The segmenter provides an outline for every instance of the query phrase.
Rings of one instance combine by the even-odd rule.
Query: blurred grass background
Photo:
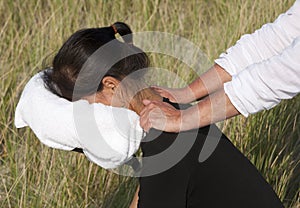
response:
[[[281,13],[285,11],[293,4],[294,0],[191,0],[187,1],[175,0],[152,0],[134,1],[124,0],[114,1],[104,0],[100,1],[96,0],[26,0],[22,1],[4,0],[0,2],[0,107],[0,207],[8,208],[22,207],[128,207],[138,181],[133,178],[123,177],[103,169],[91,163],[83,156],[77,153],[55,150],[42,145],[29,128],[18,130],[13,125],[14,110],[23,87],[32,75],[50,63],[52,57],[66,39],[74,32],[79,29],[89,27],[100,27],[109,25],[116,21],[122,21],[128,23],[135,32],[146,31],[156,31],[167,32],[179,35],[197,44],[212,62],[222,52],[237,41],[242,34],[250,33],[259,28],[265,23],[272,21]],[[227,135],[231,140],[255,165],[271,185],[284,203],[286,207],[300,207],[300,170],[299,166],[300,150],[300,133],[299,122],[300,96],[285,102],[270,111],[257,114],[246,119],[241,117],[235,118],[220,124]],[[156,66],[170,70],[184,77],[186,68],[182,63],[160,56],[153,55],[151,57]],[[179,87],[171,78],[164,77],[165,83],[171,87]],[[194,77],[186,74],[187,81],[192,81]]]

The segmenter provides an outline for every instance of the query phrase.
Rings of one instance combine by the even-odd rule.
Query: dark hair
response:
[[[95,87],[88,82],[97,81],[96,91],[101,91],[102,87],[101,80],[106,76],[111,76],[121,81],[125,77],[132,73],[149,66],[149,60],[147,55],[140,49],[132,44],[132,32],[130,28],[127,24],[120,22],[115,22],[111,27],[96,28],[92,28],[80,30],[71,35],[61,48],[54,58],[52,68],[45,70],[43,77],[44,82],[47,88],[52,92],[71,101],[77,100],[83,97],[83,96],[95,93]],[[101,47],[107,45],[105,52],[105,56],[97,57],[91,61],[95,63],[86,63],[91,60],[89,58]],[[82,68],[90,67],[91,65],[96,66],[98,70],[85,70],[83,77],[80,73],[80,80],[77,79]],[[116,62],[111,66],[108,62],[109,57],[115,57]],[[124,42],[118,41],[115,36],[116,32],[120,34],[124,41]],[[73,93],[75,85],[76,81],[76,89],[79,84],[79,91],[75,94]],[[113,40],[115,44],[107,44]]]

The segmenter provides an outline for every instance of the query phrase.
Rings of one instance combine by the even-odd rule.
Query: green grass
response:
[[[136,179],[118,176],[91,163],[83,156],[78,154],[51,149],[41,144],[30,129],[17,130],[13,124],[14,110],[23,87],[31,76],[50,63],[53,55],[59,48],[67,37],[80,28],[103,26],[109,25],[116,21],[123,21],[129,24],[134,31],[158,31],[167,32],[182,36],[198,45],[211,61],[227,48],[236,42],[242,34],[253,32],[265,23],[272,21],[282,12],[288,9],[294,1],[290,0],[205,0],[176,1],[166,0],[123,1],[93,0],[88,1],[54,0],[33,0],[17,1],[8,0],[0,2],[0,109],[0,165],[0,207],[127,207],[137,184]],[[235,145],[255,164],[283,201],[286,207],[299,207],[300,170],[299,166],[300,144],[299,114],[300,96],[292,100],[283,102],[271,111],[260,113],[247,119],[240,117],[222,123],[224,131]],[[179,75],[188,82],[196,76],[185,73],[188,68],[183,64],[173,59],[153,54],[151,57],[156,66],[169,69]],[[181,85],[166,77],[157,76],[158,83],[173,86]]]

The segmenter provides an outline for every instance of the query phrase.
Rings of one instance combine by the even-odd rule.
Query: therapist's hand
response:
[[[167,103],[159,101],[155,101],[143,100],[145,107],[141,112],[140,115],[140,124],[143,129],[147,132],[148,132],[150,128],[153,128],[169,132],[179,132],[181,127],[181,111],[174,108],[174,107]]]
[[[167,98],[172,102],[175,103],[179,103],[184,104],[189,103],[195,100],[195,98],[193,92],[188,87],[182,88],[171,88],[156,86],[152,86],[151,88],[157,92],[160,96]]]

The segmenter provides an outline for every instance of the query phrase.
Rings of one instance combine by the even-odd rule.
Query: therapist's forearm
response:
[[[229,99],[225,93],[223,88],[209,96],[202,100],[197,104],[187,109],[182,111],[181,125],[182,124],[180,131],[182,131],[197,128],[206,126],[210,124],[215,123],[240,114],[236,109]]]
[[[231,75],[223,69],[223,68],[216,64],[214,64],[214,66],[210,68],[207,72],[204,73],[198,78],[190,84],[185,88],[186,91],[190,91],[194,94],[191,97],[198,99],[206,96],[218,90],[219,89],[223,88],[223,84],[226,82],[231,81]],[[189,99],[190,103],[191,102],[195,100]]]

